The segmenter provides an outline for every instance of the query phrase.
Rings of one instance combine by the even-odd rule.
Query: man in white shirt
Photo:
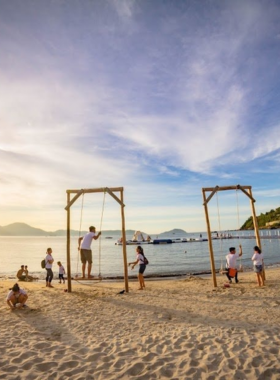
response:
[[[92,240],[96,240],[100,237],[101,233],[96,234],[96,230],[94,226],[89,226],[89,231],[84,237],[80,237],[78,240],[78,251],[79,249],[81,254],[82,270],[82,277],[85,278],[85,274],[86,264],[88,261],[88,278],[91,278],[92,260],[92,253],[91,246]]]
[[[238,272],[236,266],[238,257],[242,256],[242,247],[240,243],[239,248],[239,253],[237,253],[235,247],[230,247],[229,249],[229,253],[226,257],[226,263],[227,263],[226,267],[226,271],[227,271],[226,275],[229,280],[230,283],[232,283],[232,279],[233,277],[235,278],[235,282],[238,283]]]

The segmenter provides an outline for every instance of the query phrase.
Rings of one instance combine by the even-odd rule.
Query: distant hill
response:
[[[181,235],[179,236],[187,235],[187,232],[185,230],[181,229],[173,229],[169,231],[168,231],[158,234],[158,236],[164,235],[168,235],[168,236],[172,237],[172,235]]]
[[[66,230],[58,230],[53,232],[47,231],[37,228],[35,228],[27,224],[23,223],[13,223],[6,226],[0,226],[0,236],[65,236],[66,234]],[[79,233],[78,231],[72,230],[71,229],[71,233],[73,233],[73,235],[78,235]],[[85,233],[85,230],[80,233]]]
[[[54,233],[44,231],[44,230],[32,227],[24,223],[14,223],[6,226],[1,226],[0,229],[0,235],[3,236],[54,236]]]
[[[257,215],[258,227],[261,229],[273,229],[280,228],[280,207],[279,207],[274,210],[273,209],[268,212],[267,211],[265,214],[261,213],[258,217]],[[243,230],[249,230],[254,229],[253,221],[253,217],[251,215],[241,227],[240,229]]]
[[[67,231],[60,229],[52,232],[43,230],[38,228],[35,228],[25,223],[21,223],[17,222],[18,223],[13,223],[6,226],[0,226],[0,236],[66,236]],[[187,234],[185,230],[179,229],[175,229],[168,231],[156,235],[159,236],[167,235],[171,237],[173,235],[178,235],[182,236]],[[121,230],[107,230],[101,232],[107,236],[113,235],[114,236],[118,235],[121,236]],[[89,231],[70,230],[71,236],[82,236]],[[136,230],[126,230],[126,235],[127,239],[131,239],[135,231]],[[147,232],[143,232],[144,235],[147,235]]]

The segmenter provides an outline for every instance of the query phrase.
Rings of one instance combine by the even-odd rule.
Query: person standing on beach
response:
[[[46,287],[48,287],[53,288],[53,286],[51,284],[53,278],[53,274],[52,267],[54,260],[52,254],[52,248],[48,248],[46,253],[47,253],[45,260],[45,268],[47,272],[46,279]]]
[[[84,237],[80,237],[78,240],[78,250],[80,250],[81,259],[82,265],[82,278],[85,278],[86,263],[88,263],[87,271],[88,275],[88,278],[94,277],[92,275],[91,277],[92,261],[92,255],[91,244],[93,240],[97,240],[100,237],[101,233],[96,234],[96,230],[94,226],[89,226],[89,231]]]
[[[141,246],[137,246],[136,251],[137,255],[136,256],[136,261],[134,262],[129,263],[128,266],[132,265],[130,269],[134,269],[135,265],[137,265],[138,262],[139,264],[139,269],[138,276],[139,284],[140,286],[138,290],[143,290],[145,287],[144,277],[144,273],[146,268],[145,261],[145,257],[143,249]]]
[[[226,275],[230,283],[232,283],[232,278],[235,277],[235,282],[238,283],[238,272],[236,267],[237,263],[237,259],[242,256],[242,247],[240,243],[239,248],[239,253],[237,253],[235,247],[230,247],[229,249],[229,253],[226,257]],[[230,275],[231,269],[235,271],[234,277]]]
[[[21,308],[25,307],[25,304],[28,298],[28,296],[25,290],[21,289],[20,288],[18,284],[16,283],[10,290],[8,294],[6,299],[7,303],[11,309],[12,310],[16,308]]]
[[[65,283],[64,274],[65,274],[65,270],[63,266],[59,260],[57,263],[59,267],[59,282],[60,284],[63,280],[63,284]]]
[[[256,273],[259,287],[264,286],[264,274],[263,270],[264,266],[264,258],[261,249],[257,246],[255,246],[254,249],[254,253],[252,257],[253,264],[254,268],[254,272]]]

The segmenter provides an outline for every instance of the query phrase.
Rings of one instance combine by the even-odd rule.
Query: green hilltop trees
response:
[[[279,207],[274,210],[273,209],[270,211],[265,213],[265,214],[261,213],[257,218],[259,228],[271,228],[275,229],[276,228],[280,228],[280,207]],[[241,227],[240,229],[243,230],[249,230],[254,229],[252,216],[251,215]]]

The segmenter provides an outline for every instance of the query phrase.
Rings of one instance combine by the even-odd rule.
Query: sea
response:
[[[41,268],[41,261],[45,257],[47,248],[51,247],[53,251],[54,262],[53,269],[55,278],[58,278],[58,270],[57,261],[61,261],[67,270],[66,254],[66,237],[49,236],[45,237],[0,236],[0,279],[14,278],[21,265],[28,265],[29,274],[38,277],[42,280],[45,278],[45,270]],[[148,244],[142,245],[146,256],[150,260],[145,273],[146,277],[169,277],[211,273],[211,267],[209,253],[208,241],[201,241],[193,240],[183,243],[161,244],[160,245]],[[113,233],[109,235],[104,232],[100,239],[92,242],[93,258],[93,267],[92,274],[96,276],[100,275],[105,279],[111,279],[122,278],[124,274],[123,247],[115,244],[120,237],[119,233]],[[230,247],[237,247],[242,243],[243,251],[241,263],[245,270],[252,270],[252,261],[253,249],[256,244],[253,231],[230,231],[232,238],[212,240],[216,271],[225,266],[225,257]],[[266,266],[280,266],[280,230],[260,230],[260,237]],[[71,277],[81,276],[81,266],[78,249],[78,236],[73,236],[70,243],[71,249]],[[174,240],[182,238],[192,239],[207,238],[206,232],[196,232],[198,233],[174,234],[165,236],[161,234],[158,238],[169,238]],[[127,244],[127,262],[135,261],[136,253],[136,246]],[[137,276],[137,267],[133,270],[128,268],[129,276]],[[157,235],[151,235],[152,239],[157,238]],[[127,239],[132,239],[132,236],[127,236]]]

